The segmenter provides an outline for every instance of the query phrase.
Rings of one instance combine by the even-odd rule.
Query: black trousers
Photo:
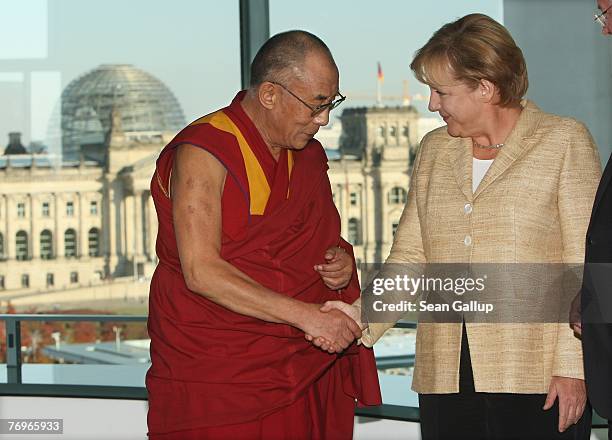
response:
[[[460,373],[460,392],[455,394],[420,394],[419,398],[422,440],[459,440],[464,439],[475,440],[482,439],[525,440],[529,439],[540,440],[556,439],[589,440],[591,427],[591,407],[587,408],[579,422],[562,433],[558,433],[558,402],[548,411],[541,410],[546,399],[546,394],[475,393],[467,335],[464,326],[461,350]]]

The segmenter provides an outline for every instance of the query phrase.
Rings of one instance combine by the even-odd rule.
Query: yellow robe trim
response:
[[[292,150],[288,150],[287,154],[288,166],[288,174],[289,180],[290,182],[291,174],[294,163],[293,153]],[[289,197],[289,193],[290,185],[288,185],[287,194],[286,198],[288,199]]]
[[[263,215],[271,191],[263,170],[259,162],[243,135],[238,128],[228,116],[221,111],[218,111],[194,121],[191,125],[208,123],[219,130],[232,134],[237,139],[243,158],[248,180],[250,199],[250,213],[253,215]]]

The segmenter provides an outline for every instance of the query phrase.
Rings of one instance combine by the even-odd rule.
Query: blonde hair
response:
[[[454,22],[446,24],[439,29],[422,48],[418,50],[410,66],[419,81],[432,86],[442,85],[441,79],[449,75],[473,88],[477,87],[481,80],[486,79],[497,87],[500,98],[498,105],[506,107],[517,105],[528,89],[528,78],[525,60],[521,51],[506,28],[488,16],[481,14],[469,14]]]

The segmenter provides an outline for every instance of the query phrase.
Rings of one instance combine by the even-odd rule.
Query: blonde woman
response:
[[[417,78],[430,87],[429,111],[438,112],[447,125],[425,135],[415,161],[408,198],[387,263],[583,263],[584,239],[600,174],[598,152],[586,127],[578,121],[542,112],[534,103],[523,99],[529,83],[523,54],[504,27],[486,15],[472,14],[442,26],[416,54],[411,66]],[[419,393],[422,439],[541,439],[589,438],[591,414],[583,415],[586,399],[580,342],[566,323],[492,324],[460,323],[418,323],[413,389]],[[392,324],[371,324],[361,341],[371,347]],[[347,309],[344,305],[334,302],[326,306]]]

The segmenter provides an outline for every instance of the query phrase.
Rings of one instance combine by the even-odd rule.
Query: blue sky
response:
[[[4,104],[0,109],[0,148],[6,144],[8,130],[23,130],[26,143],[46,131],[45,122],[51,118],[50,112],[61,89],[78,76],[103,63],[129,63],[148,71],[168,85],[178,98],[189,121],[228,103],[240,86],[238,1],[178,0],[159,2],[140,0],[29,0],[25,2],[1,1],[0,8],[3,25],[0,29],[0,41],[12,41],[0,46],[0,99]],[[351,1],[347,0],[270,0],[271,33],[292,29],[306,29],[320,36],[331,48],[341,72],[341,90],[354,98],[343,105],[370,105],[376,92],[376,62],[381,62],[385,77],[383,95],[402,95],[403,80],[409,80],[410,93],[425,92],[411,75],[409,65],[413,53],[444,23],[471,12],[482,12],[502,20],[501,0],[440,0],[435,2],[410,0]]]

